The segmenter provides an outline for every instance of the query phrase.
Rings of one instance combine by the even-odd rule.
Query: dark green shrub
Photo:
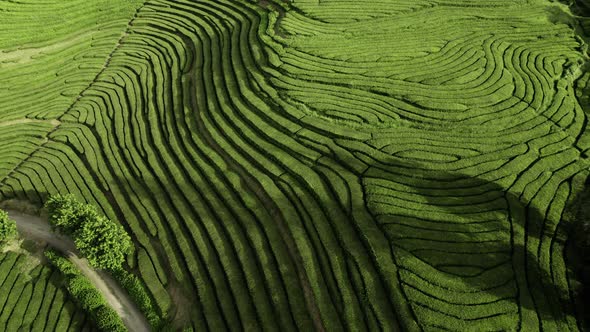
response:
[[[73,275],[69,275],[68,286],[68,290],[75,296],[79,296],[81,293],[89,288],[93,288],[92,284],[87,280],[87,278],[82,275],[77,273],[78,274]]]
[[[142,312],[146,317],[148,321],[154,330],[160,330],[163,325],[162,317],[158,313],[146,288],[139,278],[123,269],[119,269],[112,272],[112,275],[119,283],[126,290]]]
[[[50,224],[61,232],[66,234],[70,234],[75,230],[78,225],[81,205],[72,194],[62,195],[57,194],[50,197],[45,204],[48,211]]]
[[[49,221],[54,228],[65,234],[72,235],[77,248],[92,266],[103,269],[113,270],[121,267],[132,245],[130,237],[126,232],[123,227],[113,222],[104,216],[100,216],[94,207],[89,205],[78,202],[72,194],[51,196],[45,204],[49,214]]]
[[[74,233],[74,240],[77,248],[79,249],[83,256],[87,258],[91,265],[98,268],[112,270],[120,268],[131,246],[131,240],[123,227],[114,223],[107,218],[98,216],[98,217],[90,219],[86,221],[78,227]]]
[[[78,269],[70,262],[66,259],[53,250],[46,250],[45,255],[53,265],[65,275],[75,275],[78,273]]]
[[[0,210],[0,248],[2,244],[11,239],[16,237],[17,233],[16,223],[11,219],[9,217],[7,212]]]
[[[122,321],[115,311],[109,306],[103,296],[85,276],[69,260],[50,250],[46,252],[46,256],[53,265],[64,274],[66,284],[66,288],[71,295],[75,300],[86,312],[90,314],[93,318],[98,328],[104,331],[127,331]]]
[[[119,317],[114,310],[106,306],[102,306],[96,310],[94,316],[96,325],[101,331],[126,332],[127,330]]]
[[[105,305],[104,301],[101,295],[93,288],[85,289],[81,290],[77,297],[80,302],[85,304],[85,309],[90,312],[95,310],[100,307]]]

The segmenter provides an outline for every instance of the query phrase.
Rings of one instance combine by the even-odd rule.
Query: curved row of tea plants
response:
[[[589,139],[585,115],[573,89],[587,59],[571,28],[550,16],[549,2],[496,0],[480,5],[467,0],[354,2],[350,1],[228,1],[148,0],[141,6],[92,82],[58,117],[61,125],[47,135],[48,140],[1,181],[0,196],[44,200],[47,194],[70,192],[102,208],[109,218],[123,223],[139,249],[127,261],[142,276],[162,312],[180,325],[202,330],[282,329],[353,330],[384,329],[431,330],[578,330],[563,253],[566,238],[563,211],[587,176]]]
[[[32,330],[37,331],[96,331],[94,325],[82,309],[78,309],[75,303],[70,297],[63,284],[63,277],[58,271],[48,266],[41,264],[27,255],[12,252],[0,253],[0,311],[0,329],[6,331]]]

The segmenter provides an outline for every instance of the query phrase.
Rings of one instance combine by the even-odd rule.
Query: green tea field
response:
[[[585,1],[503,0],[0,0],[0,202],[42,206],[50,195],[71,193],[125,228],[133,243],[124,267],[143,282],[168,331],[585,331],[590,305],[584,303],[585,278],[590,279],[590,260],[585,268],[572,233],[584,236],[577,226],[590,220],[581,207],[590,204],[590,160],[590,66],[586,32],[590,30],[590,20],[584,16]],[[60,273],[44,263],[34,268],[29,279],[14,283],[21,255],[9,251],[0,255],[0,331],[78,331],[96,328],[54,280]]]
[[[69,296],[62,284],[62,279],[58,272],[48,267],[42,266],[28,255],[10,252],[0,254],[0,303],[1,307],[0,320],[0,331],[96,331],[93,324],[87,317],[83,310],[79,309]]]

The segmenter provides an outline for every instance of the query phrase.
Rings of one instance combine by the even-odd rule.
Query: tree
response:
[[[17,230],[15,221],[9,218],[7,211],[0,210],[0,245],[13,238],[17,236]]]
[[[76,246],[82,255],[87,258],[90,264],[95,267],[105,269],[120,269],[131,246],[131,239],[122,226],[117,224],[105,217],[100,215],[93,206],[79,202],[72,194],[66,195],[55,195],[50,197],[45,205],[49,214],[49,221],[54,228],[65,234],[72,236]]]
[[[82,214],[83,205],[76,200],[75,196],[71,194],[63,195],[52,195],[45,204],[49,214],[49,221],[53,228],[58,230],[66,234],[71,234],[77,228],[80,223],[80,218]]]
[[[114,270],[122,267],[126,255],[131,247],[131,240],[123,227],[102,216],[98,216],[84,222],[80,226],[74,233],[74,241],[76,246],[83,256],[87,258],[91,265],[98,268]]]

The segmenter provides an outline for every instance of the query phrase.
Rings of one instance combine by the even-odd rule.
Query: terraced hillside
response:
[[[95,7],[74,1],[70,9],[89,32],[82,33],[59,20],[43,42],[32,38],[1,38],[0,70],[0,133],[17,142],[0,150],[0,197],[42,202],[48,194],[70,192],[102,208],[109,217],[122,223],[132,235],[137,249],[128,259],[129,267],[144,279],[163,314],[177,327],[191,327],[195,330],[473,330],[579,330],[581,323],[572,304],[574,293],[563,251],[568,221],[563,214],[588,177],[590,140],[585,109],[587,53],[582,37],[576,35],[567,7],[546,0],[375,0],[217,1],[151,0],[131,2],[107,15],[96,14],[119,5],[105,0]],[[40,5],[51,16],[64,11],[61,5],[37,0],[0,4],[0,17],[10,17],[24,32],[37,29],[25,13]],[[6,129],[18,126],[23,126],[18,136]]]
[[[0,253],[0,330],[7,331],[95,331],[94,325],[69,297],[65,288],[62,283],[62,277],[58,272],[47,266],[41,265],[27,254],[8,253]]]

